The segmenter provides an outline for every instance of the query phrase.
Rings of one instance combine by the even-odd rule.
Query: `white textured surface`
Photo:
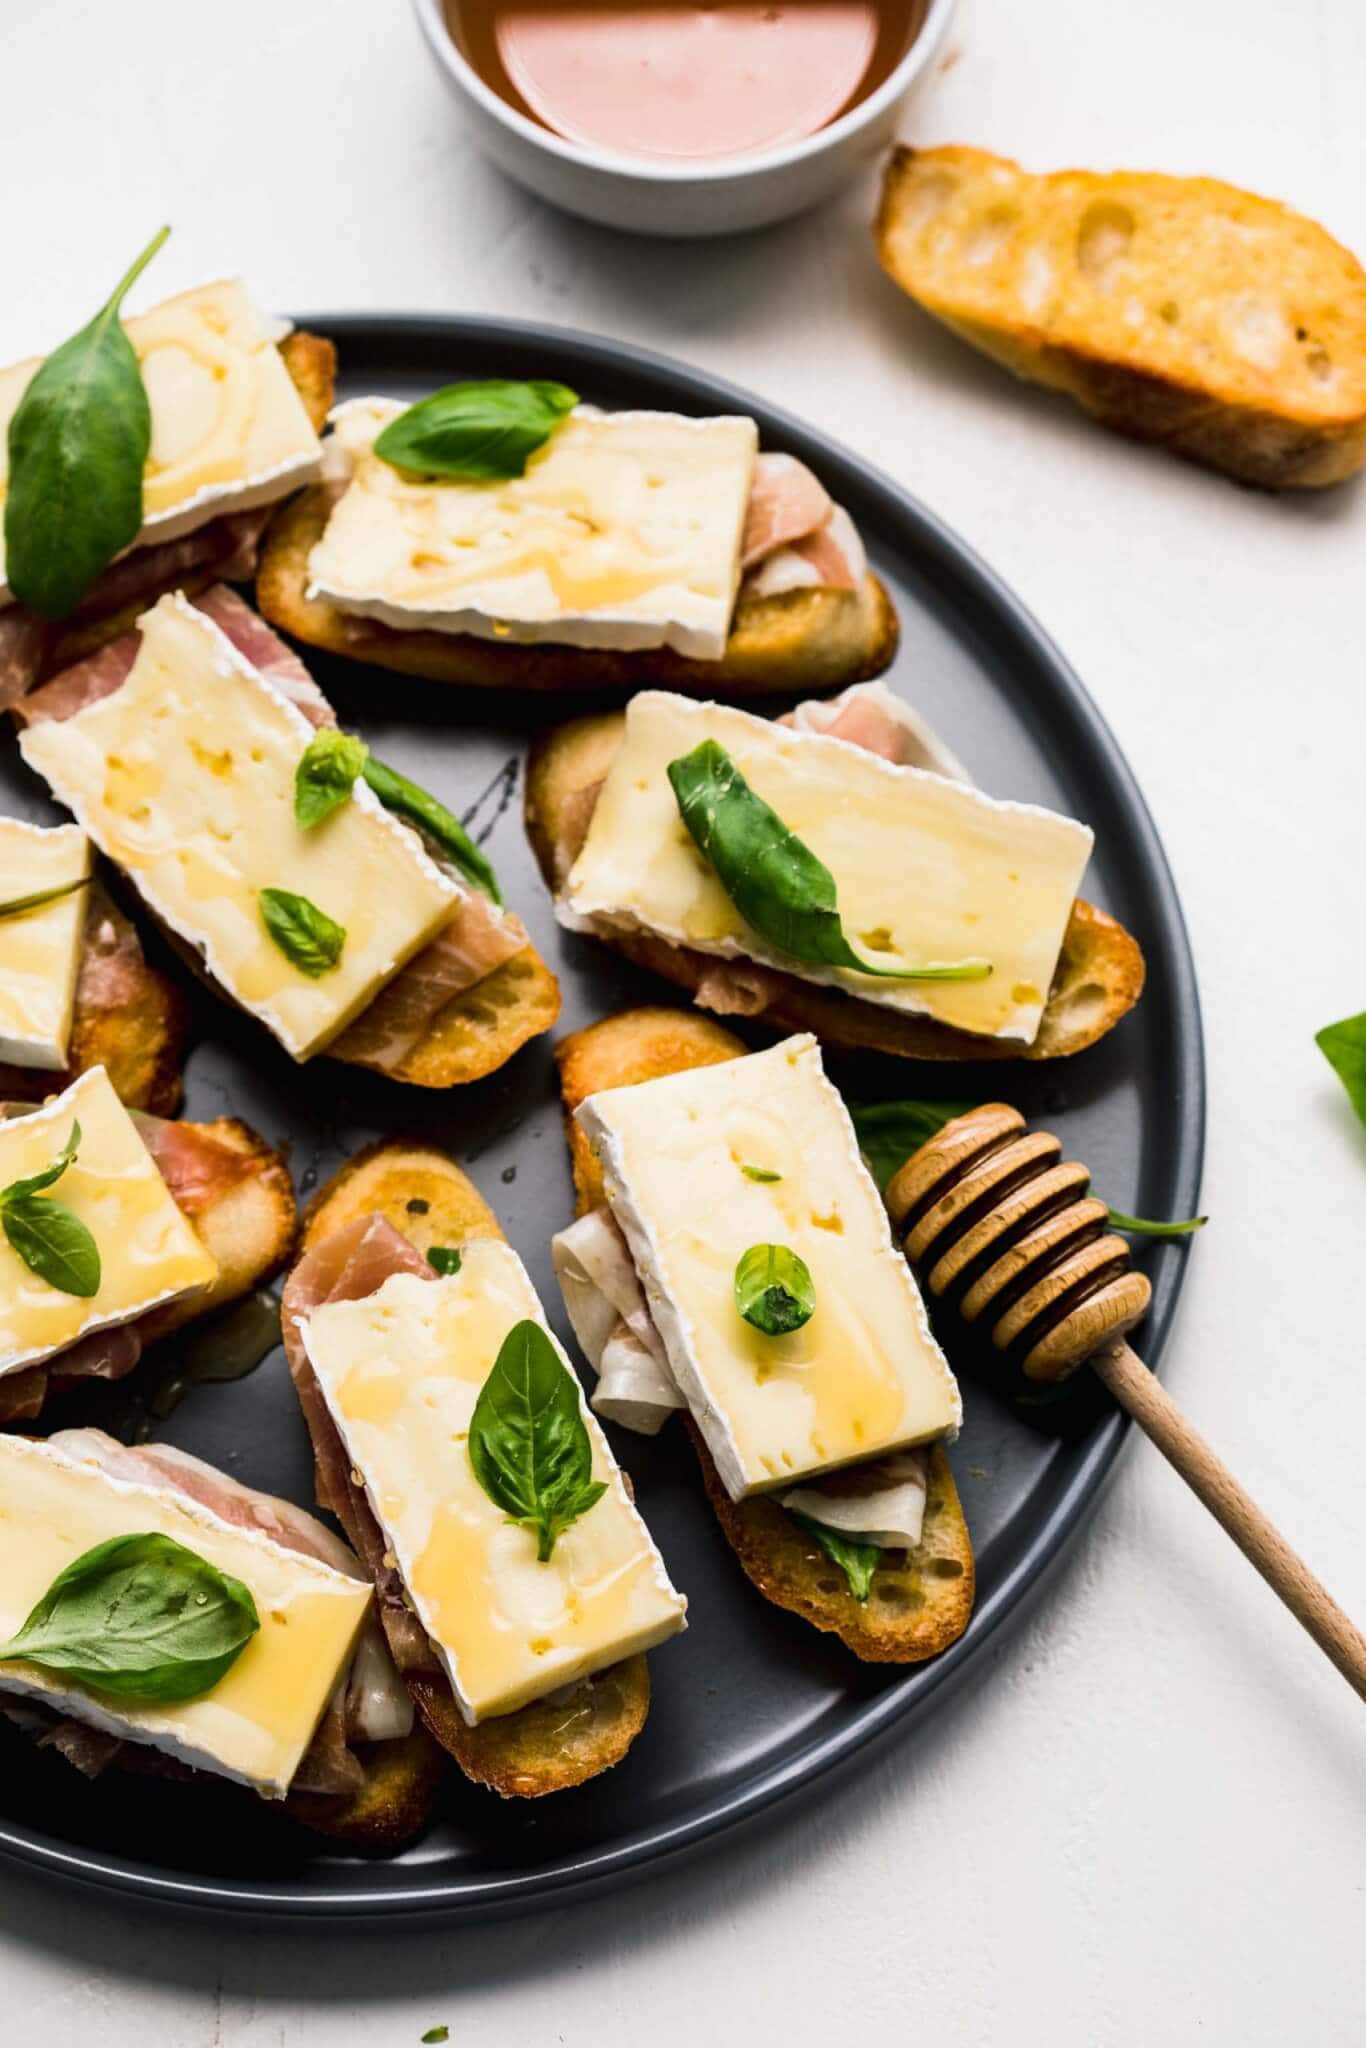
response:
[[[230,9],[159,0],[6,0],[0,15],[8,289],[0,297],[0,359],[11,360],[89,315],[91,294],[168,214],[178,232],[157,266],[159,291],[240,266],[264,305],[475,310],[556,320],[659,346],[757,386],[904,476],[1012,581],[1080,669],[1135,763],[1176,866],[1201,971],[1212,1073],[1208,1208],[1167,1376],[1179,1398],[1349,1606],[1366,1615],[1362,1445],[1366,1430],[1366,1144],[1310,1038],[1317,1025],[1366,1006],[1362,897],[1364,488],[1281,504],[1109,439],[935,335],[880,277],[866,246],[867,192],[823,215],[726,248],[649,246],[563,221],[503,182],[468,152],[399,0],[237,0]],[[785,2048],[1028,2048],[1347,2047],[1366,2038],[1366,1724],[1361,1707],[1151,1451],[1138,1445],[1045,1603],[923,1733],[837,1797],[610,1904],[468,1933],[376,1942],[176,1928],[0,1874],[0,2033],[8,2048],[407,2048],[439,2021],[457,2044],[630,2048],[782,2041]],[[912,123],[915,139],[980,141],[1043,165],[1095,161],[1214,171],[1294,200],[1366,250],[1366,14],[1354,0],[1158,0],[1120,13],[1085,0],[964,0],[950,67]]]

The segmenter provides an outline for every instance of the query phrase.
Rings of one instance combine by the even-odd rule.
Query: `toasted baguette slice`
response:
[[[1079,899],[1074,905],[1039,1032],[1030,1044],[985,1038],[766,968],[765,979],[778,991],[756,1020],[783,1033],[810,1030],[828,1045],[927,1060],[1052,1059],[1080,1051],[1106,1034],[1138,1002],[1146,973],[1141,948],[1124,927],[1104,911]],[[539,737],[531,749],[526,780],[525,811],[528,834],[547,886],[559,893],[587,830],[594,795],[620,743],[624,714],[609,713],[571,721]],[[714,958],[645,934],[617,934],[605,942],[636,963],[691,994],[718,962]]]
[[[0,1099],[37,1102],[65,1089],[80,1074],[102,1064],[123,1104],[162,1116],[175,1115],[183,1093],[181,1058],[188,1022],[188,1006],[177,986],[148,964],[131,922],[97,881],[90,890],[83,939],[87,963],[78,977],[67,1068],[61,1072],[0,1064]],[[96,961],[117,955],[117,970],[103,985]]]
[[[334,399],[336,352],[332,343],[302,330],[290,333],[278,347],[315,432],[321,434]],[[112,610],[85,616],[78,614],[49,644],[44,663],[45,672],[51,675],[81,660],[129,630],[160,593],[145,591]],[[190,597],[222,580],[221,565],[211,562],[176,577],[174,587]]]
[[[580,1784],[620,1761],[645,1722],[651,1689],[646,1658],[638,1654],[583,1681],[570,1698],[538,1703],[470,1727],[464,1721],[445,1680],[419,1673],[406,1677],[424,1724],[472,1780],[509,1797],[535,1798]],[[435,1245],[457,1247],[474,1237],[504,1237],[496,1217],[467,1176],[443,1153],[426,1147],[382,1144],[356,1155],[319,1194],[306,1210],[300,1250],[306,1253],[336,1231],[365,1215],[380,1214],[424,1253]],[[331,1503],[355,1548],[365,1554],[353,1531],[353,1518],[364,1505],[363,1491],[355,1488],[349,1501]]]
[[[369,1854],[393,1854],[423,1830],[447,1768],[444,1752],[421,1725],[415,1725],[407,1737],[357,1748],[366,1772],[363,1785],[350,1797],[291,1790],[284,1802],[284,1813],[303,1826]]]
[[[962,1634],[971,1615],[975,1590],[974,1554],[958,1495],[942,1446],[931,1447],[923,1539],[913,1553],[885,1553],[866,1602],[854,1600],[839,1570],[801,1527],[772,1500],[758,1495],[734,1503],[725,1492],[700,1433],[688,1417],[687,1426],[701,1466],[708,1497],[747,1576],[767,1599],[839,1638],[861,1661],[911,1664],[939,1654]],[[605,1200],[599,1166],[573,1112],[590,1094],[744,1056],[747,1046],[716,1024],[688,1013],[661,1008],[643,1008],[620,1013],[562,1040],[555,1049],[574,1170],[577,1214],[582,1215]]]
[[[648,683],[695,695],[830,691],[883,673],[895,655],[900,631],[892,601],[880,580],[869,572],[855,592],[805,588],[766,598],[741,595],[724,655],[719,661],[697,661],[665,648],[625,652],[552,645],[518,646],[470,635],[400,630],[344,611],[321,597],[308,597],[308,558],[326,523],[330,502],[325,489],[316,486],[281,508],[267,534],[258,571],[257,602],[265,617],[300,641],[374,666],[465,687],[534,691],[636,690]]]
[[[1366,274],[1351,253],[1313,222],[1282,205],[1209,178],[1069,171],[1034,177],[1009,160],[963,146],[920,151],[901,147],[888,164],[875,232],[882,265],[918,304],[1019,376],[1066,393],[1102,424],[1263,487],[1310,487],[1338,483],[1366,463]]]

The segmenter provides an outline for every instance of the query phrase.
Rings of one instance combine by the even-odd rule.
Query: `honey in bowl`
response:
[[[927,0],[768,0],[711,0],[711,4],[687,4],[687,0],[446,0],[447,23],[459,49],[488,85],[516,111],[572,143],[637,159],[684,164],[769,151],[815,134],[877,91],[906,53],[923,22]]]

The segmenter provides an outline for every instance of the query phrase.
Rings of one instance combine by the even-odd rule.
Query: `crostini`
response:
[[[382,668],[465,686],[553,691],[636,689],[649,682],[701,695],[835,689],[886,669],[899,641],[896,614],[884,584],[869,570],[857,528],[809,469],[786,453],[760,453],[754,421],[737,415],[702,419],[649,411],[601,413],[558,384],[489,382],[451,386],[410,409],[380,397],[350,400],[333,413],[324,481],[306,490],[272,520],[260,561],[256,594],[263,614],[302,642]]]
[[[158,1444],[126,1446],[95,1429],[79,1428],[46,1439],[0,1436],[0,1715],[92,1780],[113,1769],[181,1780],[188,1792],[215,1781],[245,1786],[287,1817],[358,1850],[393,1853],[424,1825],[445,1766],[440,1751],[418,1725],[378,1626],[368,1576],[337,1536],[296,1505],[255,1491],[178,1449]]]
[[[533,745],[526,782],[526,827],[562,924],[602,941],[690,994],[703,1009],[749,1017],[779,1032],[811,1030],[827,1044],[925,1059],[1050,1059],[1081,1051],[1114,1027],[1140,997],[1145,972],[1139,944],[1112,916],[1075,896],[1092,846],[1088,828],[1049,811],[981,796],[936,736],[886,686],[871,682],[772,722],[740,709],[646,691],[621,712],[583,718],[551,731]]]
[[[491,867],[446,808],[337,729],[331,708],[298,658],[237,594],[217,584],[193,598],[167,592],[129,631],[12,704],[23,756],[132,887],[194,970],[266,1027],[297,1061],[321,1052],[419,1086],[444,1089],[494,1071],[558,1015],[559,987],[500,894]]]
[[[40,1107],[13,1110],[0,1124],[0,1426],[30,1422],[42,1413],[48,1397],[94,1379],[118,1379],[133,1371],[148,1344],[247,1295],[283,1266],[294,1238],[297,1216],[292,1184],[282,1157],[239,1120],[223,1118],[206,1123],[171,1121],[123,1107],[104,1068],[96,1065]],[[73,1273],[63,1234],[78,1239],[82,1263]]]
[[[972,1545],[943,1445],[959,1423],[958,1390],[891,1233],[842,1103],[823,1076],[813,1040],[796,1038],[756,1055],[716,1023],[674,1010],[628,1010],[567,1038],[556,1048],[580,1220],[554,1240],[556,1266],[570,1319],[599,1381],[592,1405],[611,1420],[652,1433],[681,1411],[719,1521],[747,1576],[765,1597],[839,1639],[865,1662],[916,1663],[943,1651],[966,1629],[975,1596]]]
[[[301,1257],[284,1287],[285,1348],[314,1449],[317,1491],[373,1574],[387,1640],[424,1724],[470,1779],[509,1797],[534,1798],[584,1782],[621,1760],[645,1722],[650,1692],[645,1652],[683,1627],[687,1602],[675,1591],[608,1445],[546,1323],[527,1276],[477,1189],[445,1155],[422,1147],[385,1145],[352,1161],[306,1212]],[[519,1462],[524,1451],[544,1476],[531,1481]]]
[[[264,528],[280,501],[321,474],[321,431],[331,400],[336,356],[330,343],[260,313],[240,280],[230,278],[184,292],[94,338],[89,329],[46,358],[36,357],[0,372],[0,504],[5,534],[0,546],[0,709],[121,634],[166,590],[196,593],[214,584],[252,579]],[[109,508],[131,499],[130,530],[122,546],[86,581],[72,582],[77,518],[90,525],[89,507]],[[42,376],[66,380],[61,393],[43,387]],[[119,335],[127,352],[120,375]]]

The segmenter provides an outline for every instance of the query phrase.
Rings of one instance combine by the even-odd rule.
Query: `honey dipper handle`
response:
[[[1117,1400],[1185,1480],[1353,1688],[1366,1699],[1366,1639],[1187,1419],[1151,1372],[1123,1340],[1110,1343],[1092,1356],[1090,1364]]]

